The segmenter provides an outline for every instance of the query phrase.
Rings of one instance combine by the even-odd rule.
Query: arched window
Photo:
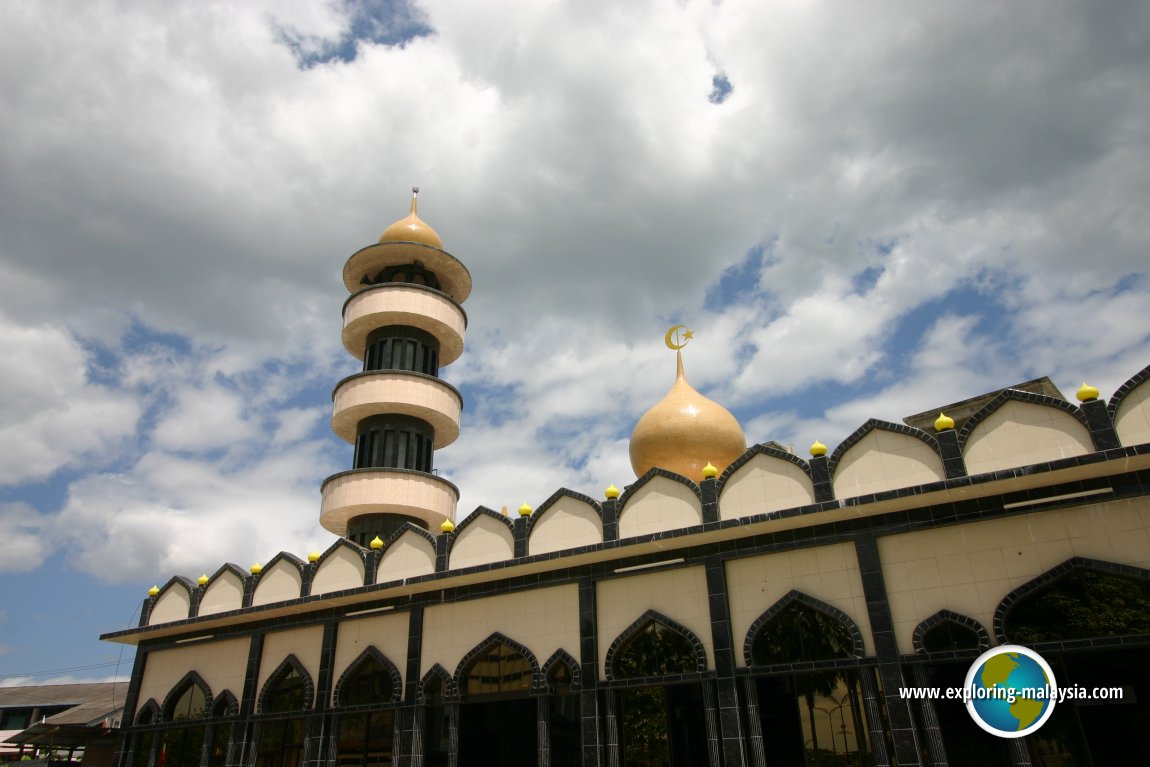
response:
[[[261,713],[283,713],[301,711],[306,707],[308,694],[308,682],[298,666],[293,664],[286,667],[274,677],[265,690],[261,700]]]
[[[760,677],[755,684],[763,732],[790,733],[764,743],[768,763],[841,763],[870,763],[869,735],[864,718],[859,673],[851,669],[831,669]],[[749,641],[749,659],[754,666],[777,667],[786,664],[844,659],[861,655],[861,636],[846,616],[833,608],[798,592],[792,592],[755,622]]]
[[[393,671],[379,653],[367,652],[345,673],[338,686],[338,706],[352,706],[392,703],[396,692]]]
[[[153,749],[156,739],[155,730],[146,730],[133,735],[134,743],[134,754],[133,767],[148,767],[151,763]],[[146,726],[155,724],[159,717],[160,711],[154,700],[150,700],[138,710],[135,721],[136,726]]]
[[[164,729],[158,758],[163,767],[199,767],[204,746],[206,731],[205,719],[210,703],[210,694],[198,676],[192,672],[174,688],[165,701],[164,712],[164,722],[180,725]]]
[[[621,679],[664,676],[670,674],[694,673],[698,671],[696,648],[683,634],[655,620],[650,620],[644,627],[633,633],[615,653],[613,659],[614,676]]]
[[[306,721],[302,713],[311,706],[312,688],[311,679],[293,656],[289,656],[269,678],[260,697],[260,714],[281,714],[296,713],[296,717],[267,719],[260,722],[256,767],[295,767],[301,763]]]
[[[357,764],[366,767],[377,765],[391,765],[394,753],[395,711],[391,708],[397,697],[397,673],[388,661],[374,648],[369,648],[345,673],[337,686],[337,700],[339,706],[374,706],[375,710],[340,713],[338,720],[337,763],[343,765]]]
[[[548,699],[548,740],[552,767],[576,767],[581,764],[581,748],[580,701],[576,692],[578,667],[572,657],[560,649],[544,667],[544,673],[550,695]]]
[[[978,650],[981,645],[978,633],[973,629],[954,621],[944,620],[926,631],[922,638],[922,647],[924,652],[934,652],[968,650]]]
[[[1150,581],[1080,566],[1049,584],[1029,592],[1010,607],[1003,622],[1003,630],[1010,642],[1021,644],[1142,634],[1150,634]]]
[[[165,721],[170,722],[201,718],[207,715],[208,700],[203,688],[194,681],[189,679],[184,684],[181,691],[171,698],[164,713]]]
[[[423,713],[424,719],[423,737],[424,753],[424,763],[430,767],[441,767],[449,763],[451,720],[446,704],[447,688],[447,672],[437,665],[428,674],[423,681],[421,701],[424,705]]]
[[[462,675],[462,680],[465,696],[469,699],[475,696],[507,694],[526,694],[531,688],[533,681],[533,670],[531,661],[518,649],[503,641],[494,641],[475,656]]]
[[[228,762],[228,750],[230,745],[233,722],[224,718],[234,716],[238,710],[238,702],[230,693],[225,691],[219,695],[213,704],[212,713],[213,719],[222,720],[214,722],[211,726],[211,740],[209,745],[208,762],[208,767],[224,767]]]
[[[852,633],[846,625],[835,617],[795,599],[784,607],[760,627],[753,640],[751,654],[754,665],[765,665],[845,658],[854,656],[855,641]]]

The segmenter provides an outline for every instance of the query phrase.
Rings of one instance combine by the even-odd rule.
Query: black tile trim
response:
[[[1001,493],[967,501],[950,501],[850,519],[770,532],[713,543],[683,544],[673,556],[683,556],[689,562],[716,551],[727,557],[769,553],[854,540],[861,534],[885,535],[1089,504],[1099,499],[1075,498],[1037,508],[1002,509],[1002,505],[1014,499],[1043,498],[1054,488],[1066,493],[1112,485],[1115,491],[1104,500],[1145,497],[1150,491],[1150,470],[1110,474],[1095,479],[1063,483],[1012,493]],[[506,568],[564,558],[581,553],[618,550],[651,541],[667,541],[694,536],[706,530],[701,525],[530,556],[382,582],[321,595],[228,610],[207,617],[212,620],[285,608],[286,604],[305,610],[310,601],[379,592],[381,601],[370,606],[393,604],[398,608],[422,601],[429,597],[388,596],[388,591],[399,585],[431,582],[476,573],[490,573],[489,579],[474,586],[446,588],[449,593],[485,593],[516,586],[519,582],[562,584],[582,573],[593,573],[597,577],[610,577],[615,568],[655,561],[659,555],[621,555],[615,560],[503,579],[497,571]],[[1032,465],[825,503],[810,504],[789,509],[722,521],[717,528],[726,529],[774,519],[815,515],[828,510],[865,506],[874,501],[911,496],[927,491],[964,487],[995,480],[1036,475],[1099,462],[1124,462],[1129,458],[1150,454],[1150,444],[1120,448]],[[143,626],[101,634],[103,641],[134,635],[141,646],[151,643],[147,635],[151,627]],[[196,631],[199,618],[193,617],[157,624],[156,628],[187,627],[188,635]],[[316,610],[302,624],[320,621],[325,610]],[[247,623],[236,633],[249,634],[262,624]],[[292,615],[274,618],[275,625],[292,622]],[[455,533],[436,536],[433,540],[445,544]],[[217,637],[229,633],[227,627],[215,629]],[[144,612],[154,597],[145,597]],[[175,639],[157,641],[156,648]],[[365,602],[354,609],[370,607]]]
[[[367,573],[370,568],[370,561],[372,553],[371,549],[366,549],[346,538],[340,537],[322,553],[314,564],[316,574],[330,557],[334,556],[337,551],[341,549],[347,549],[357,556],[364,568],[365,576],[365,583]]]
[[[920,429],[897,423],[871,418],[840,443],[831,454],[828,461],[831,477],[835,475],[840,461],[849,450],[873,431],[884,431],[912,437],[921,441],[931,448],[938,457],[941,465],[944,457],[937,439],[932,435]]]
[[[279,684],[283,677],[290,673],[293,669],[299,674],[304,684],[304,703],[299,712],[309,712],[313,708],[315,693],[314,683],[310,674],[294,654],[289,654],[268,677],[259,693],[256,713],[262,714],[266,696]],[[277,717],[295,712],[276,712]]]
[[[699,486],[688,478],[674,472],[654,466],[633,483],[627,486],[622,494],[618,499],[619,516],[621,517],[629,500],[643,487],[657,477],[664,477],[680,484],[692,491],[701,505],[703,501],[701,490]]]
[[[147,726],[154,723],[158,723],[162,721],[162,712],[161,708],[154,698],[149,698],[143,705],[139,707],[133,721],[136,726]]]
[[[955,623],[976,633],[979,653],[990,648],[990,638],[988,632],[982,624],[974,619],[948,609],[943,609],[919,623],[912,634],[912,643],[915,653],[922,654],[928,654],[923,645],[926,634],[932,629],[944,623]]]
[[[1090,434],[1090,426],[1085,416],[1079,408],[1066,401],[1045,395],[1013,389],[1006,389],[1001,392],[967,420],[960,431],[958,440],[960,446],[964,452],[969,438],[978,425],[985,420],[1007,402],[1011,400],[1054,408],[1070,415]]]
[[[388,701],[379,701],[378,703],[387,703],[396,704],[401,702],[403,690],[402,678],[396,666],[380,651],[372,644],[359,654],[346,668],[340,676],[334,687],[334,695],[335,705],[341,707],[345,705],[341,699],[341,693],[344,682],[356,673],[360,665],[373,660],[383,666],[390,676],[392,684],[392,698]]]
[[[572,692],[582,691],[582,674],[579,664],[572,655],[560,647],[541,667],[541,684],[546,692],[551,692],[549,678],[550,673],[556,665],[563,665],[567,667],[572,679]]]
[[[1011,643],[1005,632],[1005,622],[1015,605],[1033,593],[1050,585],[1075,570],[1087,569],[1109,574],[1125,576],[1144,581],[1150,581],[1150,571],[1135,566],[1076,556],[1069,559],[1016,588],[1005,596],[1000,602],[994,613],[993,626],[996,640],[1000,643]],[[1089,644],[1093,639],[1081,640],[1068,640],[1059,644],[1066,645],[1081,641]]]
[[[205,698],[205,706],[200,718],[208,718],[213,708],[214,698],[210,686],[195,670],[188,672],[170,689],[163,702],[159,719],[153,720],[154,723],[170,721],[169,716],[169,711],[190,684],[200,688]]]
[[[526,535],[528,540],[534,527],[542,516],[557,504],[561,499],[568,498],[588,504],[596,513],[602,525],[603,519],[603,512],[601,504],[589,496],[565,488],[561,488],[556,491],[546,500],[528,517],[526,525]]]
[[[1150,380],[1150,364],[1129,379],[1121,386],[1119,387],[1111,398],[1107,406],[1112,422],[1117,418],[1117,412],[1122,403],[1131,393],[1148,380]]]
[[[632,638],[642,631],[650,624],[654,623],[677,633],[689,642],[694,652],[696,664],[695,674],[703,674],[708,671],[708,667],[705,647],[696,635],[691,630],[674,620],[653,609],[649,609],[619,634],[609,647],[605,656],[606,681],[613,682],[626,680],[631,682],[630,678],[619,676],[615,668],[615,659],[618,654]],[[666,679],[669,677],[659,677],[659,679]],[[684,672],[685,676],[692,672]]]
[[[532,671],[532,684],[529,692],[534,695],[545,691],[545,685],[541,679],[539,663],[534,654],[524,645],[508,637],[497,630],[465,654],[458,664],[454,675],[455,687],[462,700],[466,682],[464,675],[477,659],[488,653],[492,646],[501,643],[508,645],[514,649],[529,661]]]
[[[720,499],[725,485],[737,471],[753,460],[756,456],[761,455],[791,463],[800,468],[813,483],[810,467],[807,462],[793,454],[765,444],[756,444],[751,447],[728,466],[717,479],[717,493]]]
[[[447,703],[460,700],[458,688],[451,674],[439,663],[435,663],[424,675],[420,680],[417,703],[421,705],[427,705],[425,692],[428,684],[434,678],[440,679],[442,685],[444,702]]]
[[[845,612],[803,592],[792,589],[759,616],[750,626],[745,636],[743,647],[744,662],[747,668],[773,668],[779,665],[793,666],[802,664],[774,664],[767,666],[755,664],[752,655],[752,649],[755,637],[765,625],[793,603],[798,603],[822,612],[843,625],[850,633],[853,645],[853,654],[855,658],[862,658],[865,654],[865,646],[861,632],[856,623]]]

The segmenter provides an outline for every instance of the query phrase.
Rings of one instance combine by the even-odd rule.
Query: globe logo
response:
[[[967,674],[965,682],[966,706],[975,723],[988,732],[999,737],[1016,738],[1031,734],[1044,724],[1052,713],[1057,699],[1057,685],[1049,663],[1034,651],[1020,645],[1003,645],[985,652],[975,660]]]

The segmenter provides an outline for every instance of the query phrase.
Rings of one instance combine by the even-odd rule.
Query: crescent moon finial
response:
[[[693,339],[693,331],[683,324],[676,324],[669,329],[665,335],[664,342],[668,348],[676,351],[682,349],[689,341]]]

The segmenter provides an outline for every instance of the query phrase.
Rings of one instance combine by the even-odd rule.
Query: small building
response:
[[[119,723],[128,686],[125,682],[113,683],[87,683],[0,687],[0,763],[19,762],[23,765],[82,765],[86,767],[113,767]]]
[[[599,498],[561,488],[543,503],[507,515],[481,507],[456,524],[457,489],[434,470],[434,452],[457,437],[463,397],[437,374],[462,353],[471,276],[417,213],[414,197],[410,214],[346,261],[343,342],[365,368],[335,385],[332,429],[355,447],[353,467],[323,482],[320,523],[337,537],[327,550],[300,557],[286,551],[247,569],[229,563],[195,580],[177,575],[148,594],[139,626],[102,637],[137,646],[117,767],[268,767],[538,765],[773,767],[780,765],[1085,765],[1150,763],[1150,412],[1150,367],[1137,372],[1107,400],[1085,384],[1072,404],[1043,378],[967,400],[903,423],[869,420],[833,450],[817,442],[803,458],[769,441],[749,446],[731,413],[691,388],[681,352],[670,392],[638,422],[630,446],[637,479],[621,490],[611,484]],[[993,646],[1023,643],[1046,657],[1062,685],[1121,690],[1121,699],[1060,702],[1040,730],[1024,738],[999,738],[978,728],[960,701],[911,698],[907,688],[961,686],[972,661]],[[679,325],[667,333],[667,346],[682,350],[691,332]]]

